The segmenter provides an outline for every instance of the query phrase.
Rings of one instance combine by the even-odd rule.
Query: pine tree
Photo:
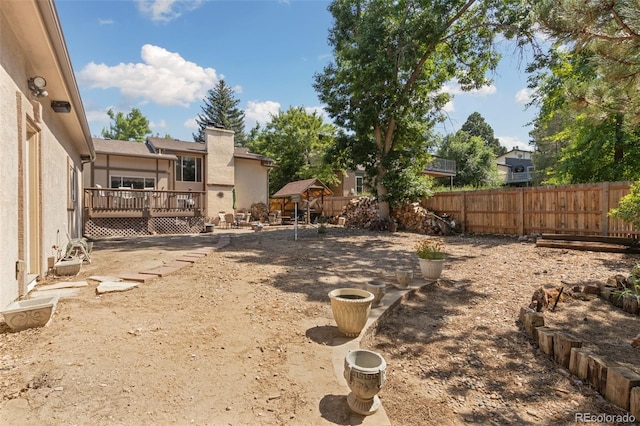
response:
[[[221,127],[235,132],[234,139],[235,146],[243,146],[245,141],[244,128],[244,112],[237,107],[240,101],[234,97],[234,91],[226,84],[224,80],[220,80],[214,88],[208,90],[206,98],[203,100],[202,113],[197,116],[196,121],[199,127],[198,132],[193,134],[194,141],[204,143],[205,139],[205,127],[210,126]]]

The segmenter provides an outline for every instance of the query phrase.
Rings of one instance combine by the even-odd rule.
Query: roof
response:
[[[133,157],[140,157],[160,159],[175,160],[178,158],[174,155],[162,154],[157,154],[150,151],[148,146],[145,143],[117,140],[93,138],[93,142],[96,153],[110,155],[119,155]]]
[[[234,158],[241,158],[245,159],[261,161],[264,166],[270,167],[274,167],[273,160],[269,157],[263,155],[250,152],[248,148],[240,147],[234,147]]]
[[[151,149],[157,152],[159,150],[182,151],[198,152],[203,154],[207,152],[206,144],[192,141],[184,141],[176,139],[172,139],[153,137],[148,137],[147,142],[151,147]]]
[[[294,195],[305,195],[309,192],[316,197],[322,195],[333,195],[333,192],[322,183],[322,182],[315,178],[291,182],[287,184],[273,195],[272,198],[283,198],[290,197]]]

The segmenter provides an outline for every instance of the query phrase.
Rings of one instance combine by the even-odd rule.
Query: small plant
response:
[[[327,230],[326,225],[324,223],[320,223],[320,224],[317,229],[318,234],[325,234]]]
[[[427,238],[420,241],[415,245],[416,253],[420,259],[425,259],[438,260],[445,259],[446,255],[444,251],[444,244],[441,238]]]

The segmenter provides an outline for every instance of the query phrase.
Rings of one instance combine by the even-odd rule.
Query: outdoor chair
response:
[[[86,238],[82,237],[74,239],[70,237],[69,233],[67,232],[68,243],[66,247],[65,253],[63,257],[65,259],[70,259],[75,257],[80,259],[84,262],[91,264],[91,259],[90,254],[91,250],[91,246]]]
[[[228,228],[233,228],[234,226],[235,221],[234,214],[232,213],[226,213],[224,216],[225,223],[225,227]]]

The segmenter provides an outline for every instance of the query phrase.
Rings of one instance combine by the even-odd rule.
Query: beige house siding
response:
[[[250,160],[239,158],[235,158],[235,167],[236,171],[235,176],[236,202],[237,210],[249,210],[252,204],[259,202],[265,202],[268,198],[269,193],[268,182],[268,169],[261,166],[260,162],[254,160]]]
[[[110,187],[111,176],[140,177],[151,178],[155,180],[155,189],[160,190],[172,190],[170,175],[172,171],[173,162],[168,160],[161,160],[149,158],[138,158],[113,155],[107,155],[98,153],[96,160],[93,164],[88,167],[88,173],[85,173],[85,187],[93,187],[97,184],[105,188]]]
[[[231,131],[215,128],[205,128],[205,141],[208,154],[207,157],[206,171],[207,211],[208,216],[213,217],[219,212],[233,212],[233,196],[232,191],[235,184],[234,149],[233,138],[235,134]]]
[[[67,241],[67,232],[74,237],[79,235],[82,223],[81,196],[82,158],[89,160],[94,154],[83,108],[81,104],[54,6],[51,1],[0,1],[0,133],[0,178],[3,184],[3,190],[0,196],[0,230],[2,249],[0,260],[0,307],[4,307],[27,293],[35,283],[35,277],[45,275],[47,271],[47,258],[56,256],[55,246],[64,246]],[[47,80],[48,97],[36,97],[28,87],[28,78],[39,75]],[[73,110],[66,114],[55,113],[50,106],[51,99],[69,101]]]

